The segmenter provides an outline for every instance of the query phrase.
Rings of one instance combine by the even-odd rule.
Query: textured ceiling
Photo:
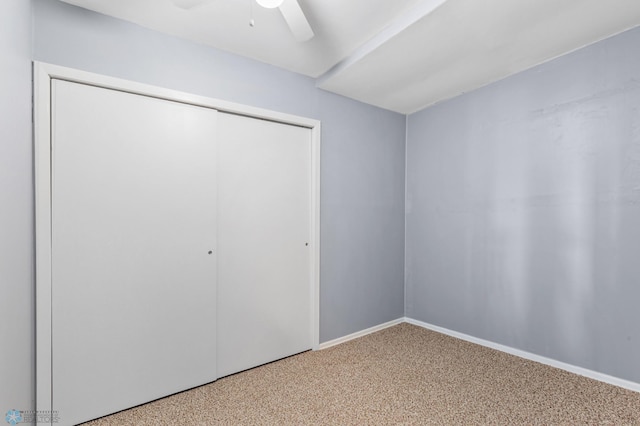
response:
[[[411,113],[437,102],[474,89],[640,24],[640,1],[632,0],[298,0],[317,36],[307,42],[299,43],[294,40],[278,9],[263,9],[251,0],[212,0],[189,10],[180,9],[169,0],[62,0],[69,3],[139,24],[145,27],[208,45],[316,78],[321,88],[383,108],[403,113]],[[256,26],[248,26],[252,16]]]

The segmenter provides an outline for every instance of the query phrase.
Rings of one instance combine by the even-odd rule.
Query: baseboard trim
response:
[[[407,323],[469,342],[510,354],[525,359],[543,364],[602,382],[640,393],[640,383],[630,381],[566,363],[518,349],[448,329],[411,318],[405,317],[391,321],[335,339],[322,343],[318,346],[318,350],[323,350],[378,331],[403,323]]]
[[[405,322],[405,318],[400,318],[363,330],[338,338],[325,342],[320,344],[318,348],[320,350],[326,349],[349,341],[396,325]]]
[[[537,362],[589,378],[640,393],[640,383],[637,383],[573,365],[528,352],[461,333],[410,318],[406,317],[403,321],[411,324],[456,338],[507,353],[529,360]]]

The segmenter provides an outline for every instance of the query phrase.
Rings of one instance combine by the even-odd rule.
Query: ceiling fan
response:
[[[297,0],[255,0],[259,5],[266,8],[278,8],[283,16],[296,40],[300,42],[307,41],[314,37],[314,33]],[[179,7],[185,9],[189,9],[211,1],[212,0],[173,0],[174,4]]]

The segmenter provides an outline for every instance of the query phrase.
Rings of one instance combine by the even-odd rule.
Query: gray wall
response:
[[[408,119],[407,156],[406,315],[419,320],[629,380],[640,382],[640,127],[640,29],[635,29],[483,88],[411,115]]]
[[[404,169],[405,117],[319,90],[312,79],[264,64],[148,30],[132,24],[52,0],[34,0],[34,56],[37,60],[198,94],[322,120],[321,195],[321,342],[329,340],[401,317],[404,309],[403,249],[404,243]]]
[[[0,413],[2,420],[8,409],[33,410],[34,357],[33,278],[33,200],[31,125],[31,3],[24,0],[1,0],[0,5]]]
[[[323,91],[318,91],[318,117],[322,122],[322,153],[321,276],[321,341],[332,339],[404,316],[404,191],[405,169],[405,116],[394,116],[394,120],[389,120],[389,112],[371,107],[363,108],[363,104]]]

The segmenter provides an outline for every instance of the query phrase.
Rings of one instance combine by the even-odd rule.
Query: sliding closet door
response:
[[[223,376],[310,349],[312,345],[311,325],[310,220],[311,133],[309,129],[220,112],[219,116],[218,215],[218,375]]]
[[[175,102],[79,84],[53,80],[52,104],[52,356],[53,409],[58,411],[62,424],[75,424],[215,380],[216,376],[216,226],[216,111]]]

